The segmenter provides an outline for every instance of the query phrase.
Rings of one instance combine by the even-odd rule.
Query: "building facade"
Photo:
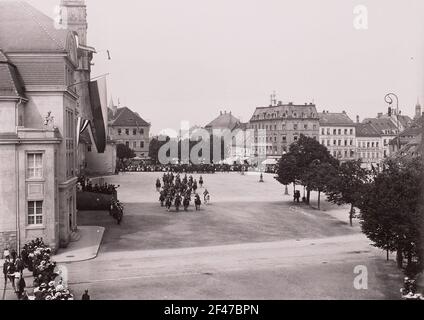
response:
[[[302,105],[296,105],[292,103],[284,104],[280,101],[274,103],[268,107],[260,107],[256,109],[249,123],[249,128],[254,130],[255,155],[266,155],[267,158],[279,158],[288,151],[291,144],[299,139],[301,134],[310,137],[319,141],[319,119],[317,110],[315,105],[311,103]]]
[[[332,113],[325,111],[319,114],[320,130],[320,143],[327,147],[331,155],[341,161],[349,161],[355,159],[356,147],[355,141],[356,135],[356,128],[354,123],[345,112],[339,113]]]
[[[356,126],[356,159],[361,160],[364,168],[370,169],[378,167],[381,162],[384,158],[384,152],[383,141],[382,136],[378,130],[374,128],[375,127],[368,123],[357,123]]]
[[[0,2],[0,115],[0,157],[3,161],[0,167],[0,174],[4,179],[0,179],[0,250],[6,246],[20,249],[24,243],[37,237],[42,237],[46,243],[55,250],[68,245],[72,234],[77,228],[76,193],[77,176],[79,171],[77,138],[79,131],[77,118],[90,106],[80,102],[87,99],[88,90],[79,90],[76,84],[86,49],[79,47],[77,33],[58,26],[57,22],[25,2]],[[84,1],[70,1],[76,8]],[[67,1],[62,1],[62,5],[66,5]]]
[[[125,145],[134,151],[137,157],[143,159],[147,159],[149,156],[150,132],[151,124],[147,122],[136,113],[126,107],[120,108],[113,106],[109,111],[109,138],[117,144],[121,144]]]

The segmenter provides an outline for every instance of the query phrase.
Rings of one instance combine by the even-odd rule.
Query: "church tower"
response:
[[[422,108],[418,100],[415,108],[415,119],[417,119],[421,117],[422,115]]]
[[[76,32],[78,35],[78,39],[80,44],[86,46],[87,44],[87,31],[88,27],[87,20],[87,12],[86,7],[85,0],[61,0],[60,7],[61,5],[61,12],[62,24],[69,30]]]

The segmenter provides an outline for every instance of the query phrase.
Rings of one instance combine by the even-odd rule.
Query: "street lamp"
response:
[[[397,136],[398,152],[400,149],[400,140],[399,117],[399,99],[397,95],[393,93],[390,93],[385,96],[385,102],[389,104],[390,107],[390,109],[394,101],[395,98],[396,102],[396,112],[397,128],[398,132]]]

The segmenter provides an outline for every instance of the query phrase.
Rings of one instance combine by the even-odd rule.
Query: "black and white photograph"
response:
[[[0,0],[0,265],[4,274],[0,284],[0,300],[36,305],[36,300],[158,301],[164,304],[155,312],[164,319],[219,319],[223,317],[266,319],[262,301],[303,301],[424,300],[424,0],[120,0]],[[205,303],[201,308],[194,301]]]

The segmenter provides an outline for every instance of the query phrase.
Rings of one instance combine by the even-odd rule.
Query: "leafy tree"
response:
[[[300,171],[296,164],[296,157],[290,153],[283,155],[279,162],[277,170],[277,175],[275,178],[277,181],[286,186],[293,183],[294,190],[295,192],[297,182],[299,181]]]
[[[134,151],[127,146],[123,144],[118,144],[117,147],[117,158],[122,161],[125,159],[131,159],[135,157],[136,155]]]
[[[170,137],[166,137],[166,139],[162,139],[165,141],[160,141],[159,139],[155,137],[150,141],[149,148],[149,156],[153,161],[157,165],[159,161],[158,157],[160,148],[170,140]]]
[[[339,163],[337,159],[333,158],[327,148],[319,143],[317,140],[301,135],[298,141],[297,141],[290,146],[290,150],[288,154],[293,155],[296,160],[296,171],[297,177],[301,184],[305,186],[307,191],[306,202],[309,204],[311,196],[312,186],[312,182],[309,178],[312,163],[318,162],[322,164],[327,163],[333,166],[337,167]]]
[[[417,259],[417,265],[422,267],[423,261],[423,232],[422,228],[424,220],[423,216],[424,214],[421,199],[423,187],[424,168],[420,158],[400,161],[391,160],[387,162],[384,170],[375,177],[374,181],[369,184],[367,188],[363,189],[364,195],[364,199],[360,204],[361,214],[360,216],[362,229],[369,239],[373,241],[375,246],[383,249],[389,252],[397,251],[397,258],[398,266],[402,267],[404,256],[408,261],[407,270],[413,266],[413,260]]]
[[[308,170],[306,179],[308,180],[308,184],[311,190],[314,190],[318,192],[318,208],[320,211],[321,205],[320,207],[321,201],[321,193],[327,190],[328,185],[328,181],[332,179],[337,173],[337,167],[327,162],[323,163],[319,161],[314,161],[310,166],[309,170]]]
[[[351,227],[353,224],[353,220],[355,209],[359,204],[364,194],[363,190],[369,178],[369,172],[365,169],[361,167],[361,160],[356,161],[349,161],[345,162],[340,165],[336,174],[328,181],[327,192],[328,199],[329,201],[338,205],[343,205],[348,204],[351,206],[349,216]]]

